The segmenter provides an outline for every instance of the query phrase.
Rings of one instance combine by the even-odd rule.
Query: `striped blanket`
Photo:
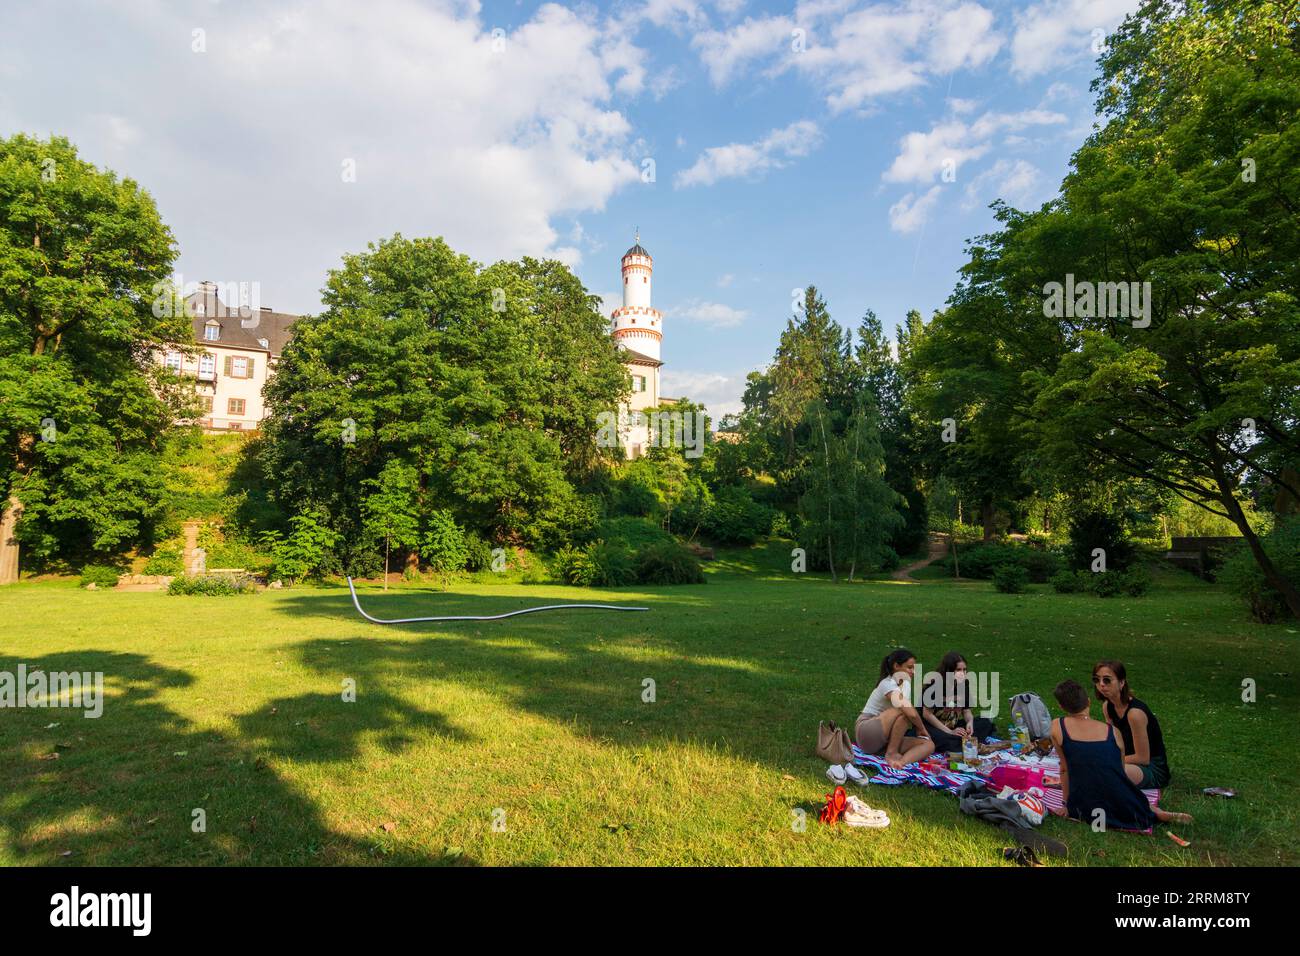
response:
[[[854,764],[871,768],[876,771],[869,779],[870,784],[897,785],[912,783],[955,794],[968,782],[974,781],[985,782],[985,778],[975,774],[952,771],[934,772],[922,769],[917,765],[910,765],[901,769],[896,769],[889,766],[882,757],[864,752],[855,745],[851,746]],[[1063,808],[1062,791],[1056,787],[1048,787],[1044,789],[1043,801],[1050,811],[1058,811]],[[1142,791],[1151,806],[1156,807],[1161,791],[1153,789]]]

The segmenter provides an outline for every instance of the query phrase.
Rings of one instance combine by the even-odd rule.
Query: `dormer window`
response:
[[[220,325],[216,320],[211,320],[205,324],[204,333],[204,338],[208,341],[218,341],[220,334]]]

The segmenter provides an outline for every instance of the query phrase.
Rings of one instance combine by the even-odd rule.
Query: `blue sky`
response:
[[[69,135],[90,160],[136,178],[154,194],[181,247],[181,278],[257,282],[262,303],[284,311],[315,312],[325,272],[343,255],[387,234],[438,235],[483,262],[526,254],[558,256],[613,305],[619,290],[618,260],[637,228],[656,261],[655,305],[665,312],[664,391],[705,401],[716,415],[737,409],[746,372],[770,361],[796,286],[818,285],[838,322],[853,326],[872,307],[890,330],[911,307],[928,316],[951,293],[966,239],[990,228],[989,202],[999,197],[1025,208],[1050,198],[1091,121],[1096,32],[1113,28],[1136,0],[805,0],[663,0],[561,5],[516,0],[324,0],[320,2],[82,2],[11,8],[0,44],[0,131]]]

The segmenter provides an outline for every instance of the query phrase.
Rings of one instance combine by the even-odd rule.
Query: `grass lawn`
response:
[[[830,786],[811,750],[819,718],[850,724],[872,688],[885,649],[904,642],[930,667],[950,648],[965,652],[974,668],[1001,671],[1001,698],[1028,689],[1044,696],[1065,676],[1085,681],[1096,657],[1125,659],[1133,685],[1162,720],[1175,777],[1164,804],[1197,817],[1176,831],[1192,844],[1181,849],[1163,835],[1095,834],[1082,825],[1051,818],[1043,830],[1070,843],[1072,865],[1293,864],[1299,862],[1295,725],[1300,638],[1295,625],[1257,626],[1221,591],[1173,574],[1142,599],[1057,595],[1040,586],[1021,596],[998,595],[987,583],[866,581],[847,585],[781,571],[787,559],[774,547],[721,555],[704,586],[600,592],[565,587],[464,583],[445,593],[424,586],[366,590],[366,609],[381,616],[496,612],[536,603],[584,600],[646,602],[651,613],[574,612],[531,616],[493,624],[379,627],[358,619],[343,588],[300,588],[231,599],[82,591],[70,583],[27,583],[0,589],[0,669],[103,670],[108,700],[97,721],[65,709],[0,710],[0,864],[993,864],[1004,842],[990,825],[961,816],[952,797],[918,788],[869,787],[863,798],[887,810],[894,824],[884,832],[823,827],[814,816]],[[1235,801],[1200,796],[1211,785],[1235,787]],[[1258,702],[1241,703],[1243,678],[1258,682]],[[207,833],[190,832],[193,809],[206,811]],[[791,827],[796,808],[809,811],[805,833]],[[642,702],[644,678],[656,681],[656,702]],[[341,700],[346,678],[356,681],[356,703]]]

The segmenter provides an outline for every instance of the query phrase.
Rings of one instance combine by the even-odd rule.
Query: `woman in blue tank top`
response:
[[[1192,822],[1190,815],[1170,812],[1149,805],[1147,799],[1125,772],[1121,744],[1113,727],[1091,717],[1089,698],[1080,684],[1068,679],[1055,687],[1054,696],[1067,716],[1053,722],[1051,737],[1061,759],[1061,784],[1064,800],[1064,814],[1089,824],[1100,823],[1106,829],[1149,830],[1157,820],[1164,822]]]

